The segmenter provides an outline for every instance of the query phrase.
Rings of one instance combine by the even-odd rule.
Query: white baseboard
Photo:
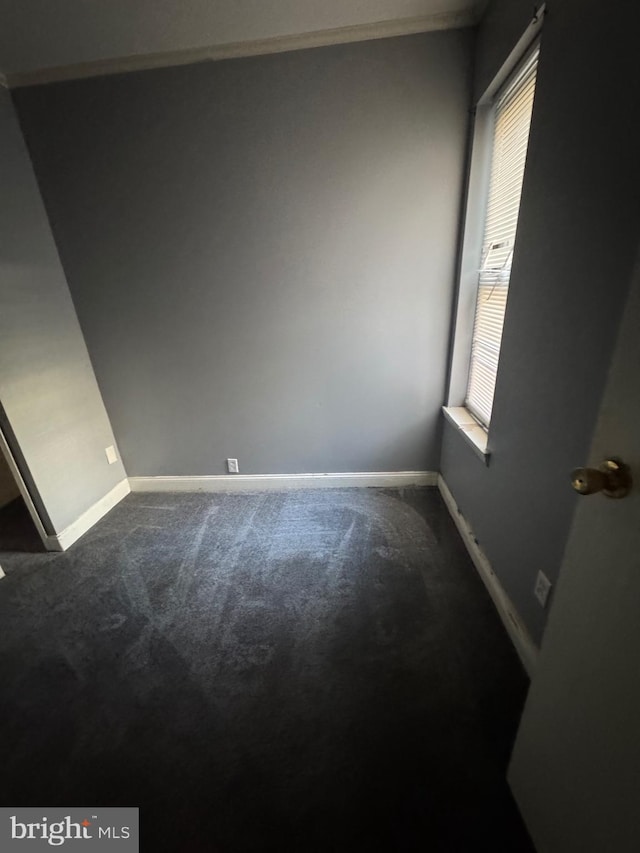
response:
[[[131,491],[128,480],[124,479],[102,498],[93,505],[78,518],[57,535],[49,535],[45,544],[49,551],[65,551],[92,527]]]
[[[473,532],[465,518],[459,511],[455,500],[441,475],[438,475],[437,482],[439,490],[472,560],[491,597],[499,615],[529,677],[533,677],[538,655],[538,649],[492,568],[488,559],[476,542]]]
[[[1,566],[0,567],[0,579],[4,578],[6,576],[4,571],[3,570]]]
[[[384,487],[423,486],[436,486],[438,476],[436,472],[420,471],[394,472],[328,473],[279,475],[244,475],[240,474],[201,476],[164,476],[130,477],[129,482],[132,492],[227,492],[281,490],[307,488]]]

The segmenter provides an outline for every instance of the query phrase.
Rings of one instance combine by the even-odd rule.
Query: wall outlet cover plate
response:
[[[546,575],[541,571],[539,571],[536,580],[534,591],[536,597],[542,607],[546,607],[552,585]]]

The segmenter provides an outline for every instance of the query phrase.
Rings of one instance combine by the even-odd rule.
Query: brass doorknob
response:
[[[591,468],[576,468],[571,475],[572,485],[575,491],[582,495],[589,495],[600,491],[609,498],[623,498],[629,493],[632,483],[631,471],[627,465],[619,459],[606,459],[597,469]]]

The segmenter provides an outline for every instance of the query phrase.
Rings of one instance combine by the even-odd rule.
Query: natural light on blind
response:
[[[471,362],[465,406],[484,426],[488,427],[491,416],[516,231],[535,88],[538,53],[537,47],[498,96],[494,106],[495,119],[491,168],[472,344]]]

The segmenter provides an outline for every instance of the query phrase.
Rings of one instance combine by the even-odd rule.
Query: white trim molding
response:
[[[6,577],[5,573],[0,565],[0,579]]]
[[[477,543],[472,530],[467,521],[460,512],[454,498],[442,476],[438,475],[437,486],[473,562],[493,601],[495,607],[529,677],[533,677],[538,655],[538,649],[528,632],[517,611],[506,593],[486,556]]]
[[[460,407],[452,407],[444,406],[442,410],[447,421],[456,429],[457,429],[478,456],[488,465],[490,456],[488,448],[488,433],[469,412],[464,406]]]
[[[201,476],[146,476],[130,477],[129,482],[132,492],[227,492],[260,491],[320,488],[372,487],[436,486],[438,473],[428,471],[403,471],[395,472],[326,473],[286,474],[279,475],[271,474],[245,475],[241,474]]]
[[[478,21],[478,10],[474,8],[455,12],[438,13],[411,18],[387,20],[364,24],[236,42],[150,54],[139,54],[28,71],[5,74],[9,88],[25,87],[67,80],[138,71],[210,61],[278,53],[317,47],[474,26]]]
[[[114,488],[82,514],[62,531],[55,535],[48,535],[45,544],[48,551],[65,551],[75,542],[90,529],[105,515],[125,497],[129,494],[131,490],[127,479],[123,479]]]

